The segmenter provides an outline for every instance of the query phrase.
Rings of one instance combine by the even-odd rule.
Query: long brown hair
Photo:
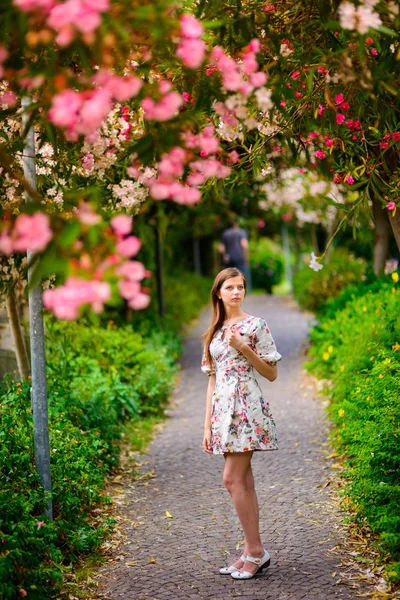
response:
[[[230,267],[219,272],[215,278],[211,291],[211,298],[213,309],[210,327],[206,331],[202,336],[206,361],[209,367],[212,368],[212,359],[210,351],[210,344],[216,332],[221,328],[226,317],[223,301],[218,297],[218,293],[224,282],[228,279],[239,276],[243,278],[245,293],[247,288],[246,278],[240,270],[234,267]]]

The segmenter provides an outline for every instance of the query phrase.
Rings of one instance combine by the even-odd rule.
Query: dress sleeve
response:
[[[281,354],[276,350],[276,346],[268,326],[264,319],[260,319],[256,331],[256,352],[261,358],[267,362],[275,363],[281,360],[282,358]]]
[[[204,352],[203,355],[201,365],[201,371],[209,376],[215,374],[215,364],[213,360],[213,369],[212,367],[211,369],[206,360],[206,356]]]

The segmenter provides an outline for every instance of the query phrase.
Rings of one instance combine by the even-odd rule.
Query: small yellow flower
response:
[[[384,364],[388,365],[389,363],[390,365],[390,360],[391,359],[387,358],[384,360]]]
[[[359,387],[356,388],[356,393],[359,393],[361,390],[361,388]]]
[[[373,361],[375,357],[373,355],[372,357],[371,355],[370,360]]]
[[[333,347],[331,344],[328,348],[328,352],[331,353],[333,352]]]
[[[379,378],[383,378],[385,376],[383,374],[379,374]]]
[[[392,346],[392,349],[396,352],[400,350],[400,345],[397,341],[395,344],[395,345]]]
[[[323,356],[323,360],[327,361],[328,359],[329,361],[330,355],[328,352],[324,352],[322,358]]]
[[[367,312],[367,308],[365,305],[363,308],[364,313],[365,312]]]
[[[394,272],[391,274],[393,280],[396,284],[399,280],[399,275],[397,271],[396,271]]]
[[[371,400],[371,396],[368,396],[367,399],[369,402]]]
[[[339,417],[343,417],[345,413],[344,408],[343,410],[342,408],[338,410],[338,413]]]
[[[340,367],[340,371],[343,372],[345,369],[345,365],[341,365]]]

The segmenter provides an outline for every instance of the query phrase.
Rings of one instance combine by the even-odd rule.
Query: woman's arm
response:
[[[206,452],[212,454],[211,441],[211,414],[212,398],[214,390],[216,378],[215,374],[211,374],[209,378],[206,401],[206,410],[204,428],[204,432],[203,447]]]
[[[272,382],[277,378],[278,372],[276,364],[270,364],[258,356],[242,339],[239,335],[229,330],[228,335],[228,343],[246,357],[255,369],[265,378]]]
[[[209,378],[207,393],[206,400],[206,411],[205,418],[204,429],[207,430],[211,429],[211,415],[212,397],[214,390],[216,378],[215,374],[211,374]]]

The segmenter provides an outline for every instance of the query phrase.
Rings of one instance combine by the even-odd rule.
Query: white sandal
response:
[[[260,571],[270,565],[270,556],[267,550],[264,549],[264,556],[260,558],[255,558],[248,555],[246,558],[246,560],[255,564],[258,565],[257,570],[253,573],[246,571],[237,570],[230,575],[236,580],[243,579],[248,579],[252,578]]]
[[[219,569],[219,573],[224,575],[227,574],[231,574],[237,571],[238,569],[239,568],[233,565],[232,566],[221,568]],[[240,560],[244,563],[246,559],[246,558],[243,554],[240,558]]]

